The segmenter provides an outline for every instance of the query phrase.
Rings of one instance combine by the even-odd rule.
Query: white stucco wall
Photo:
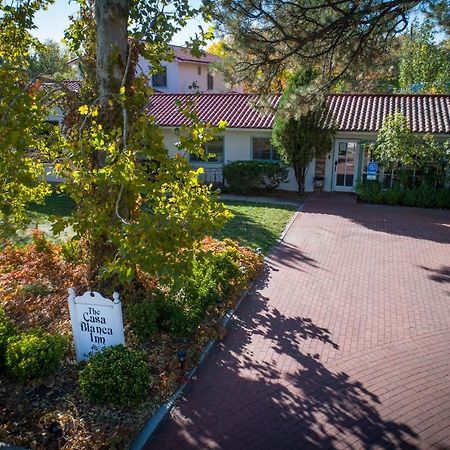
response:
[[[207,83],[207,76],[209,68],[209,64],[204,64],[184,62],[178,62],[178,92],[190,92],[190,85],[191,87],[194,81],[200,92],[224,92],[230,89],[226,87],[226,86],[220,73],[215,70],[212,74],[214,79],[213,90],[209,91]]]
[[[223,133],[224,141],[224,161],[226,163],[238,160],[248,160],[252,159],[252,137],[271,137],[271,131],[247,130],[240,130],[228,129]],[[177,138],[172,128],[163,129],[164,144],[168,151],[170,156],[174,156],[177,152],[175,145]],[[313,161],[308,169],[305,188],[309,192],[314,190],[314,184],[315,162]],[[297,185],[294,174],[292,169],[289,169],[289,181],[280,185],[280,189],[295,191],[297,190]],[[192,164],[195,167],[207,167],[212,168],[221,167],[221,164],[210,162],[196,162]]]
[[[162,66],[166,68],[167,78],[167,87],[154,87],[159,91],[167,93],[174,92],[179,92],[178,85],[179,79],[178,64],[175,60],[171,62],[163,62]],[[137,69],[138,71],[142,71],[144,74],[148,76],[150,68],[149,62],[140,56],[139,59]],[[151,76],[150,78],[150,85],[151,83]]]
[[[190,88],[195,82],[201,92],[226,92],[230,90],[230,86],[226,85],[221,74],[215,70],[213,72],[214,82],[213,91],[208,91],[207,87],[207,82],[208,64],[202,63],[194,63],[173,61],[171,62],[163,62],[162,66],[166,68],[167,74],[167,87],[154,87],[159,91],[167,93],[188,93],[193,91]],[[140,56],[138,65],[138,69],[148,75],[150,67],[149,62]]]

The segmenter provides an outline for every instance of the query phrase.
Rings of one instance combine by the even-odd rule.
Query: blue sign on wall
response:
[[[376,180],[377,176],[378,168],[378,164],[375,162],[372,161],[368,163],[367,170],[367,180]]]

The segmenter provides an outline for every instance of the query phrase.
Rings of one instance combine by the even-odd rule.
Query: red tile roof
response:
[[[422,133],[450,133],[450,95],[404,94],[335,94],[329,96],[327,101],[329,110],[328,121],[334,120],[335,125],[339,131],[362,131],[375,132],[379,130],[385,117],[396,112],[402,112],[406,117],[413,132]]]
[[[354,94],[333,94],[328,96],[327,103],[329,108],[328,123],[333,119],[337,130],[344,131],[375,132],[379,130],[386,115],[399,111],[405,114],[411,127],[412,131],[420,133],[428,132],[450,134],[450,95],[438,95]],[[196,111],[202,121],[217,125],[220,120],[225,120],[228,124],[228,128],[242,128],[271,129],[273,122],[273,113],[256,110],[254,105],[261,102],[261,97],[253,94],[228,93],[222,94],[209,94],[205,93],[198,96],[191,94],[157,94],[152,96],[149,107],[149,113],[155,116],[158,124],[162,126],[177,126],[190,123],[179,111],[175,101],[190,99],[196,101]],[[275,110],[281,95],[273,95],[269,97],[269,105]]]
[[[256,110],[255,105],[261,102],[261,96],[253,94],[231,93],[206,93],[201,95],[189,94],[156,94],[151,97],[149,107],[149,114],[155,116],[157,123],[161,126],[175,127],[182,125],[189,125],[190,121],[178,111],[177,101],[185,102],[190,100],[195,102],[195,110],[201,121],[212,125],[216,125],[222,120],[227,121],[227,128],[237,128],[270,129],[275,115]],[[274,95],[269,98],[269,103],[271,107],[276,108],[281,95]]]
[[[63,80],[61,83],[63,86],[70,90],[78,93],[80,89],[81,86],[81,82],[78,80]]]

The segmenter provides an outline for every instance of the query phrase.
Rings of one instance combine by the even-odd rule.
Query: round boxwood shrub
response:
[[[5,354],[5,364],[7,372],[12,376],[17,378],[26,379],[45,377],[56,369],[59,365],[67,350],[67,340],[61,336],[48,333],[40,329],[36,329],[26,333],[22,334],[15,338],[9,339]]]
[[[0,306],[0,369],[3,367],[4,363],[5,354],[8,340],[13,337],[16,333],[15,327],[12,322],[7,316],[3,309]]]
[[[129,406],[137,403],[145,398],[148,393],[150,382],[150,377],[149,370],[144,353],[140,351],[129,349],[121,345],[107,348],[101,352],[94,354],[88,361],[86,367],[81,370],[79,376],[79,382],[81,390],[85,396],[93,402],[100,403],[110,403]]]

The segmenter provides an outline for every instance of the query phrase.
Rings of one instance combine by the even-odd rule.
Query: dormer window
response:
[[[207,77],[207,89],[209,90],[213,90],[214,88],[214,79],[212,74],[208,72]]]
[[[155,87],[167,87],[167,68],[163,66],[162,70],[161,70],[156,73],[152,75],[152,86]]]

